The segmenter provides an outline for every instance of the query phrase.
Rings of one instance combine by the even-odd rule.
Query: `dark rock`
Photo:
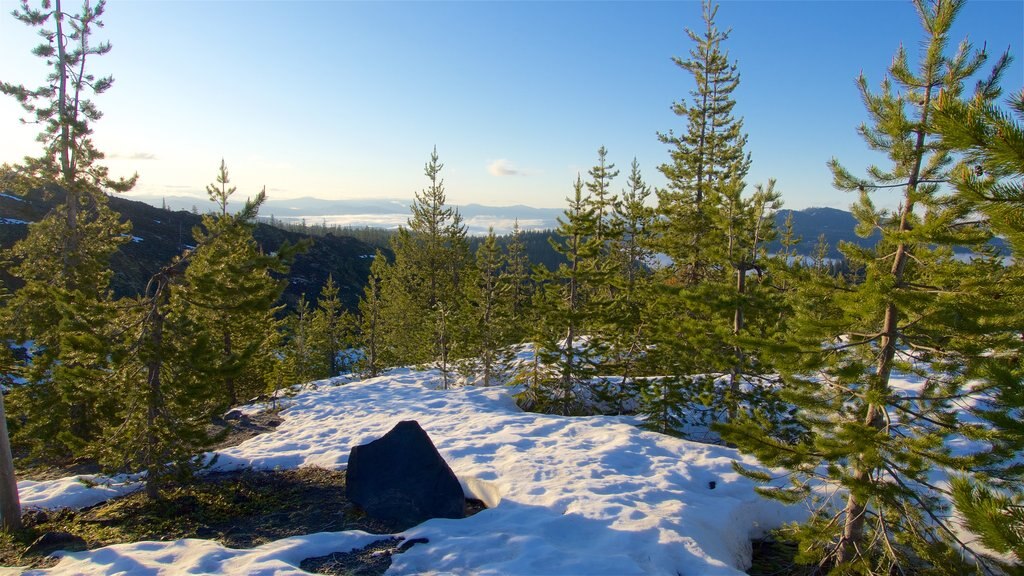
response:
[[[365,445],[353,447],[350,453],[346,475],[346,496],[373,518],[396,523],[407,528],[432,518],[464,518],[465,496],[455,475],[437,451],[429,437],[416,421],[402,421],[381,438]]]
[[[346,552],[336,552],[329,555],[305,559],[301,561],[300,568],[304,571],[332,576],[383,576],[391,565],[393,554],[404,552],[398,548],[398,544],[402,542],[402,538],[389,538],[382,540],[376,541],[362,548]]]
[[[23,511],[22,515],[22,522],[25,527],[37,526],[48,522],[50,518],[48,513],[44,510],[40,509],[31,509]]]
[[[47,555],[58,550],[77,551],[87,550],[87,545],[85,540],[78,536],[65,532],[46,532],[32,543],[25,551],[23,555]]]
[[[234,409],[226,413],[223,417],[224,420],[239,420],[243,417],[243,413],[240,410]]]
[[[425,538],[414,538],[405,541],[398,548],[398,553],[403,553],[407,551],[412,547],[417,544],[424,544],[429,543],[429,539]]]

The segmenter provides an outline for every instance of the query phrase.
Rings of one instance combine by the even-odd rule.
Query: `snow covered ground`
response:
[[[467,494],[483,500],[490,508],[464,520],[435,519],[408,530],[400,536],[430,539],[395,557],[389,574],[738,574],[749,565],[751,537],[806,514],[801,507],[784,507],[756,496],[752,483],[731,471],[734,458],[754,466],[756,462],[728,448],[685,441],[639,430],[625,417],[562,417],[525,413],[518,409],[504,388],[471,388],[437,391],[438,373],[400,370],[378,378],[337,386],[323,385],[290,398],[278,429],[219,452],[216,468],[290,468],[313,465],[336,469],[345,467],[350,448],[380,437],[401,420],[418,420],[461,481]],[[163,573],[302,574],[297,565],[305,558],[358,548],[384,537],[344,531],[292,537],[247,550],[227,549],[213,541],[190,539],[168,542],[139,542],[66,555],[55,568],[27,574],[158,574]],[[54,482],[19,482],[24,505],[37,507],[84,506],[134,488],[129,478],[107,486],[87,487],[69,478]]]

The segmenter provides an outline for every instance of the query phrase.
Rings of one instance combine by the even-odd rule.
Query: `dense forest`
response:
[[[780,219],[784,182],[751,183],[743,120],[733,114],[741,64],[728,58],[728,33],[716,24],[717,6],[704,0],[702,28],[688,31],[691,50],[674,61],[693,89],[673,106],[679,125],[656,135],[668,153],[657,169],[669,185],[654,189],[636,159],[622,167],[605,147],[597,145],[592,166],[566,190],[567,206],[556,230],[469,239],[459,213],[447,205],[442,156],[429,150],[407,224],[391,234],[367,228],[344,231],[377,250],[352,311],[333,274],[284,310],[287,271],[310,245],[305,240],[265,247],[254,234],[265,192],[258,193],[236,214],[226,208],[236,190],[223,160],[206,189],[214,209],[200,218],[187,245],[150,273],[138,295],[114,294],[110,261],[131,237],[132,223],[117,219],[108,195],[132,189],[135,179],[111,179],[90,136],[100,111],[91,99],[111,87],[111,80],[82,73],[111,46],[96,40],[104,2],[55,18],[61,4],[15,10],[17,19],[47,31],[35,53],[49,64],[49,81],[37,89],[3,81],[0,91],[15,98],[42,127],[40,156],[0,168],[0,186],[9,195],[61,190],[62,197],[2,258],[18,289],[2,295],[0,369],[6,391],[0,403],[0,512],[5,530],[17,529],[20,517],[11,454],[37,462],[91,459],[112,472],[145,471],[149,497],[198,468],[210,420],[248,399],[351,370],[370,377],[407,364],[438,369],[443,387],[512,385],[521,408],[553,414],[638,414],[649,430],[676,436],[710,426],[717,439],[784,471],[790,484],[736,464],[736,471],[763,483],[762,496],[817,507],[809,521],[783,529],[802,564],[842,574],[995,574],[1006,568],[986,550],[1021,555],[1024,537],[1021,449],[1024,445],[1024,264],[1024,91],[1005,97],[999,86],[1010,55],[996,56],[948,36],[962,1],[913,0],[921,21],[918,59],[899,46],[885,80],[860,77],[865,145],[888,159],[860,174],[846,170],[840,157],[830,163],[836,189],[854,194],[855,233],[874,242],[829,244],[795,233],[791,219]],[[912,392],[894,387],[895,374],[912,374],[923,384]],[[971,451],[952,453],[947,443],[955,437],[973,440]],[[522,344],[536,351],[530,364],[514,361]],[[876,207],[880,196],[899,197],[895,211]],[[798,257],[797,242],[816,243],[811,258]],[[949,485],[933,483],[935,468],[950,471]],[[1009,259],[992,245],[993,237],[1008,245]],[[843,255],[841,267],[829,255],[834,248]]]

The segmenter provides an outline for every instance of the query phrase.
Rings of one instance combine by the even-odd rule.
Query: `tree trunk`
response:
[[[165,294],[166,284],[158,284],[157,292],[154,296],[149,321],[151,322],[149,338],[150,356],[147,362],[147,384],[148,388],[147,401],[146,456],[147,474],[145,488],[147,497],[151,500],[159,499],[159,485],[162,479],[161,467],[164,463],[159,448],[159,439],[156,432],[159,415],[163,403],[161,381],[162,359],[162,337],[164,317],[161,308]]]
[[[237,393],[236,394],[235,380],[233,376],[228,376],[225,380],[226,391],[228,399],[229,406],[234,406],[238,404]],[[231,361],[232,347],[232,341],[230,331],[225,327],[223,330],[223,356],[226,363]]]
[[[727,407],[729,422],[735,421],[737,413],[737,404],[739,395],[740,377],[745,359],[745,355],[738,343],[734,348],[736,362],[730,372],[730,382],[729,386],[731,397]],[[738,337],[744,326],[744,311],[742,302],[738,301],[735,306],[733,336]],[[736,268],[737,277],[736,288],[738,297],[742,298],[745,293],[745,285],[746,271],[742,265]]]
[[[13,459],[10,444],[2,392],[0,392],[0,527],[3,531],[10,532],[21,528],[21,513],[18,488],[13,463]]]

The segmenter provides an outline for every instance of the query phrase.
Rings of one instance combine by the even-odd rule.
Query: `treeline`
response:
[[[387,255],[391,256],[390,248],[392,239],[399,232],[395,229],[364,226],[340,226],[323,223],[313,224],[285,222],[272,217],[259,219],[260,221],[289,231],[318,236],[325,236],[329,234],[337,236],[350,236],[384,251]],[[549,239],[554,238],[559,241],[556,230],[520,230],[516,232],[496,235],[497,245],[503,250],[508,250],[510,244],[514,242],[520,244],[530,265],[540,264],[549,269],[554,269],[565,260],[553,247]],[[485,236],[466,235],[468,250],[474,254],[480,246],[487,241]]]
[[[152,496],[166,480],[193,471],[211,417],[249,395],[338,373],[343,363],[369,377],[401,364],[435,367],[441,386],[511,384],[524,408],[560,414],[637,413],[649,429],[677,435],[711,427],[724,441],[785,472],[781,479],[736,465],[736,470],[762,484],[761,494],[791,503],[806,500],[817,510],[805,524],[786,528],[781,536],[799,543],[798,562],[836,573],[991,573],[999,564],[954,530],[950,501],[967,528],[993,551],[1021,553],[1023,425],[1024,280],[1019,256],[1006,262],[987,243],[995,234],[1007,239],[1016,257],[1024,246],[1024,93],[1010,98],[1011,113],[999,108],[1000,78],[1009,57],[983,71],[988,55],[964,43],[951,53],[947,34],[963,2],[915,0],[924,33],[922,54],[914,66],[901,48],[878,92],[858,82],[869,119],[860,130],[868,146],[888,159],[860,177],[831,161],[836,188],[856,192],[857,233],[881,238],[871,247],[842,243],[843,265],[834,265],[820,240],[810,259],[799,255],[791,221],[775,226],[782,195],[774,180],[747,187],[750,162],[742,120],[733,115],[740,74],[723,47],[729,36],[715,25],[717,6],[703,2],[703,28],[688,33],[693,48],[675,63],[694,81],[690,97],[672,106],[683,126],[658,135],[669,156],[658,168],[669,184],[662,190],[649,187],[635,159],[624,175],[601,146],[592,167],[566,187],[567,207],[554,233],[469,239],[459,213],[446,205],[442,162],[435,149],[425,165],[426,186],[415,197],[407,225],[390,234],[365,228],[360,238],[379,247],[355,315],[344,313],[330,284],[315,304],[303,300],[293,315],[279,312],[282,274],[300,245],[264,255],[251,239],[262,193],[238,214],[228,214],[229,180],[225,165],[207,192],[218,207],[194,233],[196,246],[168,263],[139,298],[115,300],[110,294],[107,261],[128,230],[111,217],[102,190],[126,190],[134,181],[110,181],[89,138],[88,124],[99,116],[92,104],[60,113],[110,82],[84,82],[71,72],[100,51],[85,41],[103,3],[75,15],[77,36],[53,32],[54,42],[72,42],[52,72],[73,88],[69,94],[3,84],[44,126],[45,155],[3,170],[4,185],[13,189],[60,183],[69,198],[5,256],[25,286],[6,298],[0,320],[6,341],[28,343],[29,354],[0,356],[0,371],[22,379],[8,394],[14,442],[41,457],[96,457],[111,470],[145,470]],[[879,193],[898,193],[898,210],[877,209],[872,199]],[[31,25],[46,25],[52,10],[16,12]],[[542,236],[554,256],[546,262],[536,244]],[[956,258],[956,247],[972,249],[975,258]],[[17,516],[4,507],[8,527]],[[53,56],[48,43],[35,52]]]

